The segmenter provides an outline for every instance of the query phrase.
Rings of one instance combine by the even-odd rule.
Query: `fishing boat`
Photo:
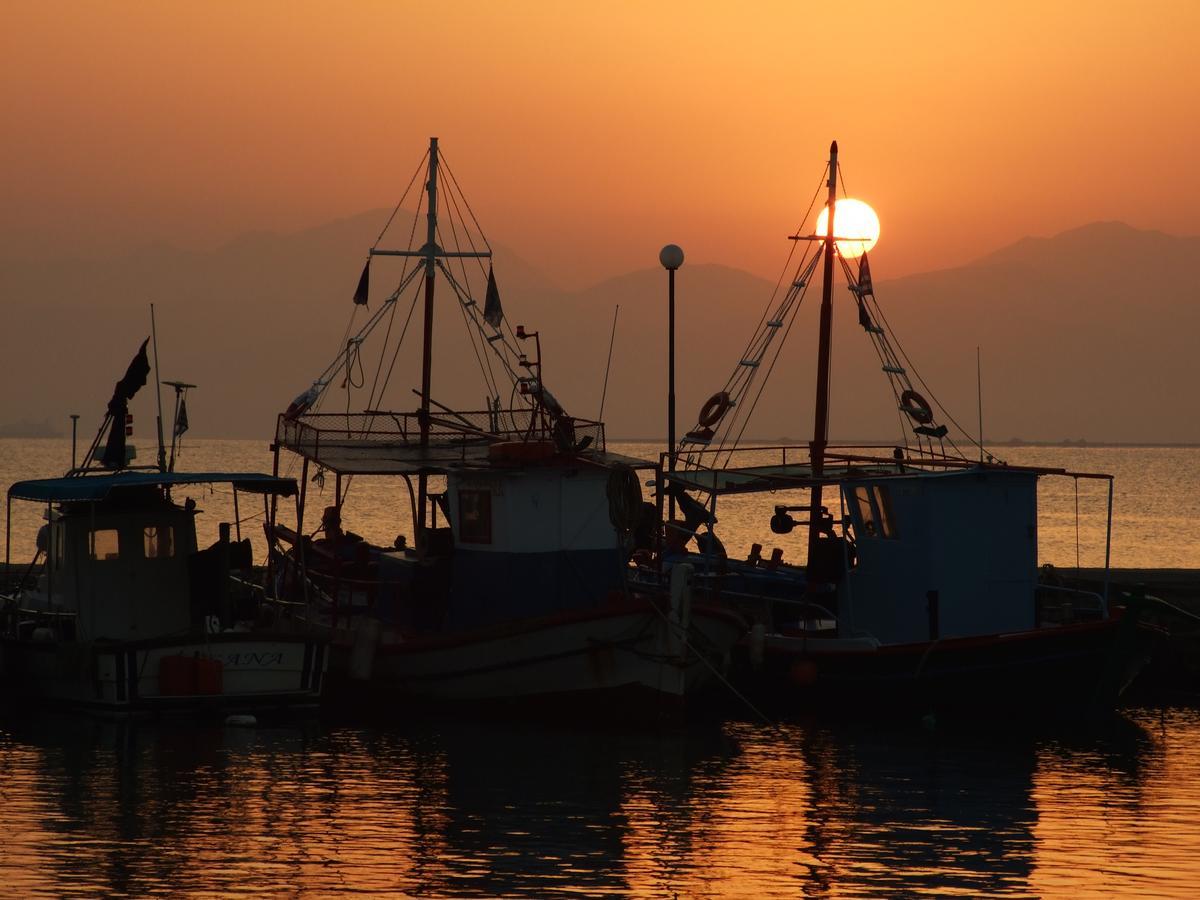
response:
[[[641,592],[626,580],[628,559],[652,521],[653,506],[642,501],[641,482],[658,464],[618,454],[607,447],[603,422],[570,416],[543,381],[542,335],[509,323],[501,305],[490,247],[434,138],[409,187],[424,177],[406,248],[395,249],[372,245],[356,289],[351,336],[324,372],[278,417],[274,445],[277,473],[284,453],[300,466],[300,499],[294,528],[272,516],[272,578],[282,594],[304,604],[333,642],[330,688],[346,699],[400,695],[413,701],[582,700],[622,695],[672,707],[719,674],[746,623],[738,613],[717,603],[693,603],[682,580],[674,593]],[[449,406],[432,398],[435,286],[444,282],[468,332],[488,400],[483,410]],[[352,484],[366,476],[383,476],[406,485],[408,530],[389,542],[368,542],[343,526],[352,516],[345,503]],[[422,306],[421,383],[417,410],[382,409],[388,377],[418,304]],[[372,266],[388,260],[397,268],[395,288],[371,311]],[[370,390],[362,373],[371,334],[385,332]],[[333,487],[311,532],[310,493],[331,482]],[[332,395],[338,408],[360,412],[327,412],[318,407]]]
[[[160,465],[134,466],[125,440],[128,402],[145,381],[149,369],[145,343],[114,392],[106,417],[83,463],[62,477],[21,481],[8,488],[6,564],[10,562],[13,500],[44,504],[46,512],[32,563],[4,597],[0,630],[4,695],[10,705],[34,709],[63,706],[117,718],[173,712],[219,714],[283,711],[318,706],[327,659],[324,640],[287,626],[259,591],[249,590],[252,564],[250,540],[232,539],[232,525],[221,523],[216,544],[198,549],[195,520],[200,511],[191,497],[179,502],[172,495],[189,487],[227,485],[239,493],[275,498],[296,495],[295,480],[251,473],[169,471],[160,440]],[[109,436],[102,459],[97,452],[106,432]]]
[[[955,423],[917,373],[883,314],[872,281],[867,252],[878,235],[878,222],[844,215],[857,201],[838,197],[839,169],[835,142],[824,176],[826,199],[816,230],[792,235],[799,251],[726,385],[705,404],[694,427],[663,457],[664,487],[658,494],[659,549],[633,576],[642,586],[661,582],[681,563],[692,567],[695,596],[735,604],[754,622],[738,654],[740,684],[801,706],[828,702],[853,711],[865,705],[990,713],[1001,707],[1075,709],[1111,706],[1149,657],[1163,634],[1142,620],[1137,605],[1115,609],[1106,578],[1100,591],[1072,590],[1038,577],[1038,482],[1045,478],[1096,479],[1108,486],[1105,570],[1111,547],[1112,475],[1001,463]],[[903,428],[897,444],[882,446],[829,444],[829,420],[834,278],[840,268],[861,329],[874,347]],[[807,289],[821,285],[813,439],[807,446],[749,447],[739,440]],[[773,534],[806,533],[803,558],[785,561],[779,548],[765,556],[760,542],[743,555],[728,553],[716,532],[719,497],[767,497],[763,518]]]

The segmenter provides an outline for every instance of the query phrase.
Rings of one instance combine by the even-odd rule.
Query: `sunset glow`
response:
[[[873,249],[877,244],[880,234],[880,224],[877,214],[868,204],[860,200],[849,198],[843,198],[835,202],[835,232],[837,237],[851,238],[848,240],[837,240],[836,245],[837,253],[846,258],[856,258]],[[822,208],[818,216],[815,231],[817,235],[826,235],[828,223],[828,208]]]

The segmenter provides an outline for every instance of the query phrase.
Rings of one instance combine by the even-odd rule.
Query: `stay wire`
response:
[[[368,400],[368,408],[375,408],[380,402],[387,387],[387,378],[380,387],[379,380],[387,350],[398,304],[393,301],[393,308],[380,350],[379,359]],[[421,211],[424,207],[425,196],[422,194],[413,217],[406,249],[410,251],[413,249],[415,234]],[[396,301],[403,289],[409,273],[408,267],[414,257],[404,257],[398,286],[389,299]],[[414,181],[420,171],[419,165],[417,171],[414,175]],[[428,157],[427,152],[422,165]],[[403,337],[399,340],[402,344]]]
[[[760,381],[753,400],[744,412],[740,411],[734,418],[719,445],[714,460],[714,467],[719,467],[721,454],[726,452],[726,465],[732,462],[733,454],[743,438],[746,429],[785,345],[812,280],[820,254],[815,252],[804,269],[797,272],[796,282],[803,282],[803,287],[793,287],[794,295],[788,308],[784,313],[788,318],[770,363]],[[736,437],[732,437],[733,429],[740,419],[741,426]],[[753,375],[756,379],[760,369],[756,368]],[[746,392],[748,396],[751,385],[747,384]]]
[[[461,293],[456,290],[466,327],[469,332],[480,331],[473,314],[468,323],[466,304],[470,302],[478,305],[471,295],[469,278],[464,257],[457,257],[463,280]],[[482,357],[477,351],[476,353],[490,398],[496,397],[499,393],[498,384],[491,363],[491,355],[485,348]],[[462,247],[458,237],[458,231],[455,221],[455,213],[461,218],[461,214],[451,192],[448,217],[452,237],[456,251],[461,251]],[[464,220],[463,230],[472,251],[476,253]],[[473,350],[476,342],[474,333],[470,333]],[[480,333],[480,340],[486,342],[486,336]]]
[[[761,341],[764,345],[759,352],[764,354],[774,337],[768,327],[764,332],[764,325],[775,308],[777,318],[787,314],[787,306],[796,282],[803,279],[806,283],[800,290],[801,300],[810,278],[796,276],[805,271],[808,260],[808,249],[806,248],[796,269],[791,269],[798,240],[792,240],[790,249],[779,276],[762,314],[755,327],[752,336],[726,384],[726,391],[732,394],[731,390],[740,379],[742,366],[740,360],[753,358],[755,346]],[[827,163],[810,200],[809,204],[794,233],[794,237],[799,238],[817,203],[822,187],[827,181],[829,167]],[[785,278],[789,278],[789,273],[796,273],[791,275],[792,281],[778,309],[774,306]],[[732,431],[733,421],[724,429],[726,437],[719,443],[714,459],[719,460],[721,453],[725,451],[728,436]],[[747,374],[741,391],[748,393],[756,379],[757,367]],[[734,422],[740,414],[735,413]],[[736,440],[732,448],[736,449]]]
[[[372,250],[377,248],[380,242],[389,229],[395,217],[399,211],[429,158],[429,151],[426,150],[415,171],[409,183],[378,236],[371,247]],[[419,214],[419,207],[418,212],[414,219],[414,227]]]

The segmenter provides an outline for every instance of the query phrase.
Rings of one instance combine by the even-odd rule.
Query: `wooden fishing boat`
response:
[[[31,707],[71,706],[109,715],[131,715],[177,710],[227,713],[317,706],[326,660],[323,640],[263,625],[262,611],[254,597],[237,599],[230,576],[250,572],[249,542],[231,542],[228,525],[212,548],[197,550],[194,503],[174,503],[170,492],[188,485],[229,484],[236,490],[273,496],[295,494],[295,481],[253,474],[128,472],[19,482],[10,487],[7,499],[47,504],[48,522],[41,533],[46,562],[34,583],[4,598],[2,653],[5,690],[10,702]]]
[[[1162,639],[1162,632],[1142,621],[1140,606],[1113,610],[1106,580],[1099,591],[1074,590],[1038,580],[1038,480],[1050,477],[1099,480],[1108,486],[1107,566],[1111,541],[1112,475],[1010,465],[997,461],[970,434],[951,435],[949,414],[916,390],[926,390],[877,303],[866,251],[878,233],[835,229],[839,202],[837,145],[833,144],[825,177],[827,200],[817,233],[794,235],[808,249],[772,302],[729,381],[702,409],[695,427],[661,459],[665,489],[659,492],[660,537],[657,550],[634,574],[636,584],[659,584],[680,563],[690,567],[695,596],[736,605],[754,622],[739,655],[739,683],[804,705],[829,702],[846,709],[907,706],[989,714],[999,708],[1068,710],[1112,706]],[[837,267],[843,272],[862,329],[874,345],[904,427],[898,443],[888,446],[831,446],[828,437],[833,282]],[[813,439],[807,447],[745,447],[739,441],[771,363],[809,286],[818,281],[822,284]],[[805,559],[784,564],[778,550],[766,559],[757,543],[743,559],[732,558],[714,533],[718,498],[731,495],[767,496],[770,531],[784,535],[799,527],[807,532]],[[806,492],[808,502],[780,503],[776,492]],[[958,447],[956,439],[979,451],[976,460]]]
[[[13,483],[7,493],[6,571],[10,572],[13,500],[45,504],[46,512],[33,561],[0,598],[0,650],[4,697],[10,705],[29,708],[70,707],[109,716],[135,716],[168,712],[224,714],[316,708],[328,659],[324,640],[286,625],[259,592],[234,590],[248,583],[252,560],[249,540],[231,540],[231,525],[221,524],[215,545],[198,550],[195,523],[197,505],[191,498],[177,503],[171,493],[189,486],[225,484],[238,491],[276,498],[297,494],[295,480],[251,473],[174,473],[174,442],[169,466],[161,438],[158,466],[132,467],[125,442],[128,402],[145,382],[149,369],[145,344],[116,388],[103,423],[83,462],[63,477]],[[101,460],[99,446],[106,433],[110,435]]]
[[[320,376],[278,419],[273,450],[301,461],[301,492],[294,528],[272,515],[270,531],[275,544],[271,576],[281,595],[306,604],[311,620],[327,631],[335,650],[330,683],[344,703],[365,695],[441,701],[535,700],[566,696],[576,703],[617,693],[674,705],[719,674],[746,623],[738,613],[719,604],[693,603],[687,593],[640,592],[625,579],[633,534],[646,516],[637,472],[657,465],[609,451],[602,423],[569,416],[543,382],[541,336],[505,320],[486,239],[474,220],[455,217],[469,206],[445,167],[435,138],[418,171],[424,173],[424,238],[400,250],[372,247],[356,293],[354,313],[368,305],[372,263],[382,256],[401,261],[397,285]],[[362,402],[361,413],[318,412],[334,384],[352,395],[356,378],[346,376],[362,359],[364,343],[380,324],[392,321],[401,298],[411,290],[410,316],[423,299],[422,381],[417,411],[381,410],[386,377],[364,394],[335,401],[343,409]],[[469,412],[437,402],[431,397],[435,283],[448,285],[478,353],[489,408]],[[351,480],[369,475],[403,479],[410,499],[411,531],[388,545],[368,542],[342,528]],[[322,484],[332,475],[333,495],[317,530],[306,532],[308,489],[314,477]],[[394,359],[400,347],[388,344],[389,327],[379,359]]]

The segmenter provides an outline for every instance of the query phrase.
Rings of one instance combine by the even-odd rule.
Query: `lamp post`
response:
[[[675,379],[675,272],[684,263],[684,252],[678,245],[668,244],[661,249],[659,256],[660,263],[668,272],[668,290],[669,310],[668,333],[668,438],[668,471],[673,472],[675,468],[676,452]],[[669,522],[674,519],[674,501],[672,497],[669,501]]]

